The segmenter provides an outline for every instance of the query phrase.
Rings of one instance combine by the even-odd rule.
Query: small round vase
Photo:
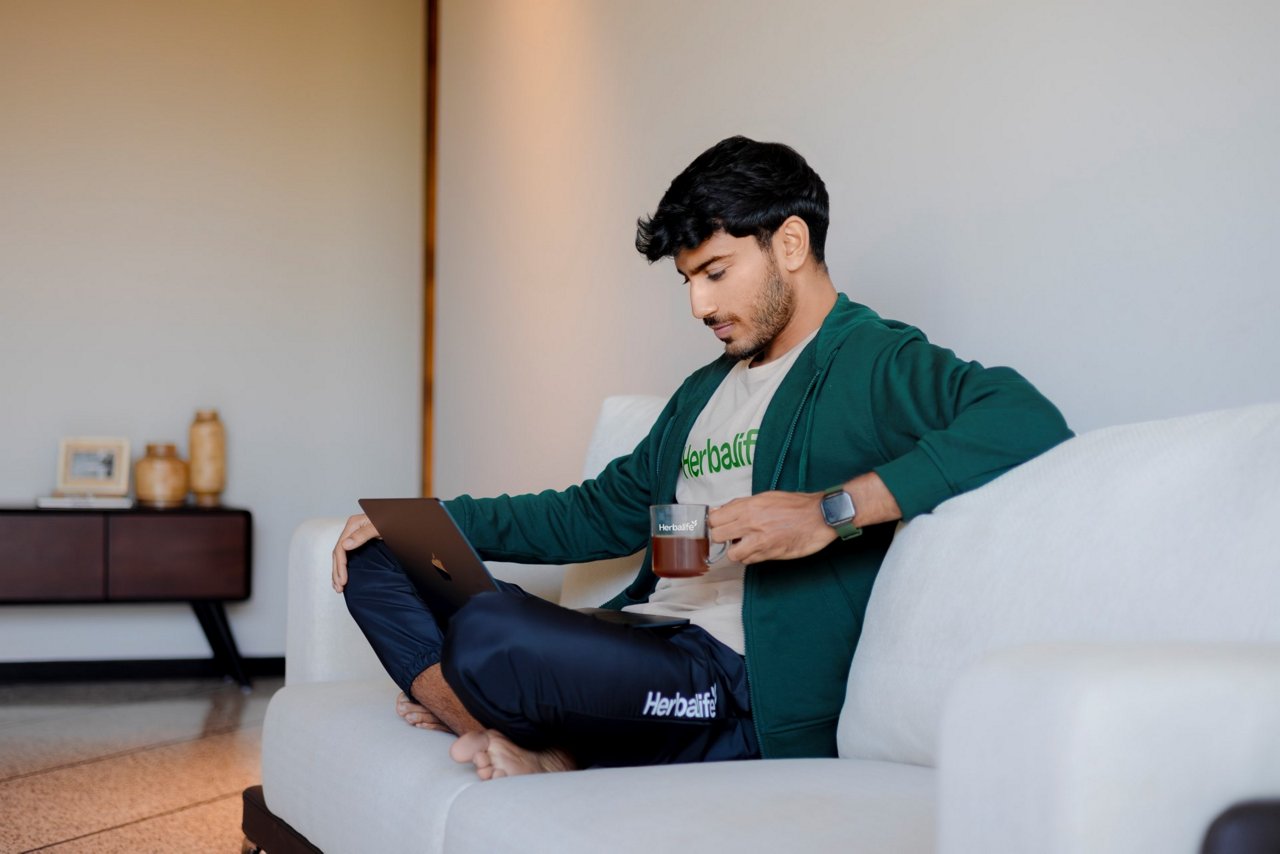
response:
[[[187,464],[177,456],[176,445],[169,443],[147,443],[145,456],[137,462],[135,469],[135,489],[138,503],[144,506],[156,508],[178,507],[184,504],[188,490],[188,475]]]

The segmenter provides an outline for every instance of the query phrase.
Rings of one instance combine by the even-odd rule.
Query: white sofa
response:
[[[406,726],[393,712],[394,688],[329,585],[329,556],[342,520],[314,520],[297,529],[290,560],[286,686],[271,701],[263,732],[263,789],[269,810],[325,852],[548,852],[757,851],[1000,854],[1194,852],[1214,816],[1235,801],[1280,792],[1280,403],[1106,429],[1078,437],[972,493],[956,498],[901,528],[879,576],[851,671],[838,736],[840,758],[592,770],[481,782],[446,756],[451,737]],[[570,567],[560,586],[559,569],[500,567],[498,573],[571,605],[599,603],[629,578],[636,561],[616,561],[612,567]],[[651,397],[607,400],[586,462],[587,475],[634,445],[662,404]]]

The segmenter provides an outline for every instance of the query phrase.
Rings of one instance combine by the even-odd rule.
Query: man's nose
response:
[[[699,320],[703,320],[714,315],[717,307],[708,286],[704,283],[694,280],[689,287],[690,302],[693,316]]]

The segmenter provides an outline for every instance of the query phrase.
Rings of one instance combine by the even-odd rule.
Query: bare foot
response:
[[[461,763],[471,762],[481,780],[535,773],[559,772],[575,770],[577,766],[567,752],[555,748],[544,751],[532,751],[519,747],[498,731],[491,729],[463,734],[450,748],[451,758]]]
[[[449,733],[453,732],[425,707],[417,703],[402,691],[396,699],[396,712],[409,724],[419,728]]]
[[[414,679],[406,699],[417,707],[413,710],[420,715],[423,711],[443,727],[445,731],[460,735],[467,732],[484,730],[483,726],[469,713],[444,679],[441,665],[437,663],[427,668]]]

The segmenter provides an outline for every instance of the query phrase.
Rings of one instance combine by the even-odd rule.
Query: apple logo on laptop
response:
[[[431,561],[432,564],[440,575],[445,581],[451,581],[452,579],[450,573],[446,570],[442,561],[433,553]]]

